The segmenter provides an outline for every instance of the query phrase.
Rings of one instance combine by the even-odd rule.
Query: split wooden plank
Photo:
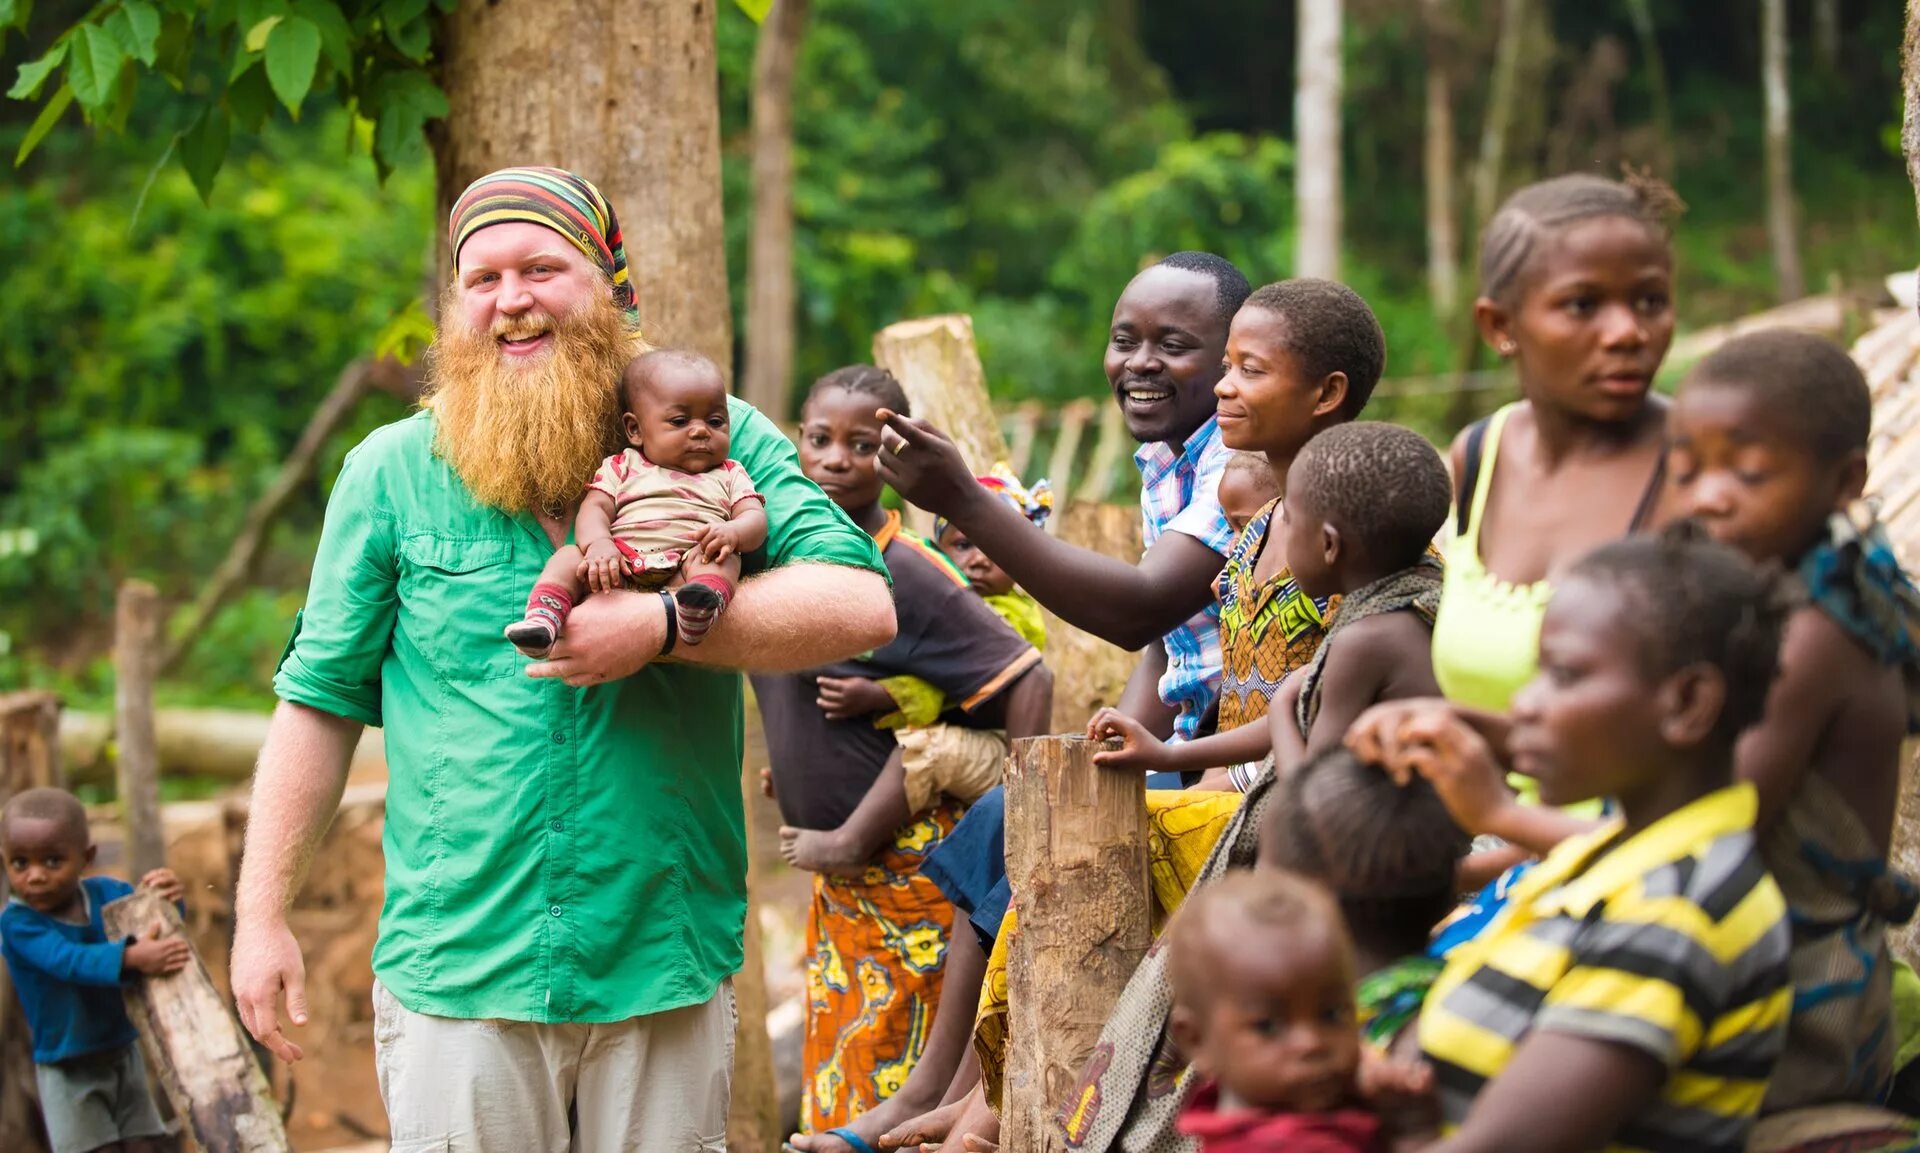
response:
[[[1121,992],[1151,944],[1148,875],[1148,833],[1142,775],[1099,770],[1091,756],[1101,745],[1073,735],[1016,740],[1008,763],[1006,851],[1017,925],[1009,945],[1008,979],[1011,1045],[1006,1073],[1003,1145],[1016,1153],[1066,1153],[1066,1136],[1054,1117],[1069,1097]]]
[[[874,361],[899,379],[917,417],[926,420],[947,434],[956,444],[973,474],[986,473],[997,462],[1008,460],[1008,449],[991,403],[970,320],[965,314],[949,314],[897,322],[881,330],[873,339]],[[925,535],[932,535],[932,516],[915,508],[908,517],[908,526]]]
[[[177,1115],[184,1120],[193,1139],[205,1153],[291,1153],[282,1118],[246,1034],[213,983],[196,953],[191,963],[175,974],[146,977],[126,987],[127,1006],[149,1061]],[[110,938],[141,934],[157,921],[164,926],[163,935],[186,935],[177,910],[149,889],[144,888],[103,908],[103,920]]]
[[[1063,508],[1072,500],[1075,490],[1072,483],[1073,471],[1086,428],[1095,413],[1094,402],[1085,398],[1078,398],[1067,403],[1061,410],[1058,434],[1049,458],[1047,476],[1052,488],[1056,508]],[[1049,531],[1058,534],[1058,518],[1049,521]]]
[[[154,708],[154,687],[159,665],[161,607],[158,590],[148,582],[132,580],[122,583],[117,596],[114,657],[116,683],[117,781],[128,856],[128,872],[136,879],[165,864],[165,845],[161,826],[158,783],[159,767]]]
[[[63,784],[58,739],[61,705],[51,692],[29,691],[0,695],[0,806],[14,794],[36,787],[59,787]],[[31,1052],[31,1041],[22,1007],[4,967],[0,967],[0,1148],[12,1153],[43,1153],[48,1148],[40,1115],[38,1092]],[[4,872],[0,872],[0,900],[4,899],[6,887]]]

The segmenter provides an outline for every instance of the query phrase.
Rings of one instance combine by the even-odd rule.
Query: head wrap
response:
[[[995,464],[988,474],[976,477],[977,482],[1003,500],[1036,526],[1044,528],[1054,506],[1049,480],[1042,479],[1029,486],[1024,485],[1005,462]],[[934,533],[936,541],[945,532],[950,523],[943,518],[935,518]]]
[[[449,236],[452,258],[456,268],[461,247],[478,230],[496,224],[522,222],[538,224],[557,231],[600,268],[612,285],[614,302],[637,325],[638,311],[630,281],[621,228],[611,205],[592,182],[565,170],[548,167],[517,167],[498,170],[475,181],[460,195],[449,217]]]

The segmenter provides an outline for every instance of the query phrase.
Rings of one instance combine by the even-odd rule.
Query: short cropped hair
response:
[[[1216,290],[1216,302],[1212,316],[1219,324],[1223,333],[1236,313],[1253,290],[1246,276],[1231,262],[1213,253],[1194,251],[1180,251],[1163,258],[1157,265],[1200,274],[1213,280]]]
[[[1316,929],[1334,943],[1352,972],[1352,944],[1336,902],[1324,888],[1307,877],[1276,869],[1234,870],[1213,881],[1197,887],[1183,903],[1168,929],[1168,974],[1178,1000],[1191,1006],[1206,1005],[1218,983],[1216,949],[1238,943],[1251,932],[1271,930],[1288,939]]]
[[[1671,222],[1686,206],[1666,183],[1649,177],[1634,176],[1623,182],[1586,174],[1572,174],[1534,183],[1517,191],[1506,200],[1485,227],[1479,248],[1480,294],[1509,308],[1518,302],[1545,241],[1571,226],[1589,220],[1616,217],[1639,221],[1664,243],[1670,241]]]
[[[877,408],[883,408],[902,416],[911,416],[910,403],[902,385],[888,370],[868,364],[857,364],[843,367],[830,372],[816,380],[807,393],[808,402],[823,392],[837,389],[873,397]]]
[[[1338,371],[1347,375],[1347,392],[1341,413],[1350,420],[1363,410],[1384,371],[1387,356],[1384,333],[1372,309],[1356,291],[1334,281],[1314,278],[1296,278],[1268,284],[1254,291],[1247,299],[1245,307],[1257,307],[1286,318],[1287,348],[1308,376],[1318,381]]]
[[[1645,675],[1659,680],[1692,665],[1705,664],[1718,669],[1726,683],[1726,700],[1713,735],[1728,748],[1740,734],[1762,718],[1769,689],[1778,671],[1781,642],[1787,619],[1799,600],[1789,582],[1775,568],[1757,566],[1739,551],[1707,539],[1697,527],[1684,522],[1658,535],[1630,537],[1604,546],[1577,562],[1557,584],[1562,591],[1581,582],[1612,589],[1627,602],[1617,626],[1636,642]]]
[[[88,838],[88,818],[83,805],[73,794],[58,788],[40,787],[24,791],[11,798],[0,812],[0,836],[4,836],[12,821],[20,819],[54,822],[83,842]]]
[[[1779,426],[1803,444],[1823,464],[1832,464],[1867,447],[1872,417],[1872,392],[1860,368],[1848,354],[1830,341],[1810,334],[1784,329],[1769,329],[1736,337],[1695,365],[1687,382],[1740,389],[1776,416]]]
[[[1416,776],[1403,787],[1378,766],[1362,762],[1346,749],[1337,746],[1297,766],[1280,787],[1283,793],[1261,829],[1262,861],[1318,879],[1334,892],[1348,923],[1361,938],[1374,942],[1422,938],[1455,907],[1455,867],[1471,848],[1471,837],[1455,823],[1430,783]]]
[[[1289,478],[1289,498],[1334,525],[1346,540],[1357,545],[1368,558],[1395,571],[1418,562],[1446,519],[1452,499],[1446,466],[1433,446],[1412,430],[1381,422],[1359,422],[1330,428],[1309,440],[1296,459]]]

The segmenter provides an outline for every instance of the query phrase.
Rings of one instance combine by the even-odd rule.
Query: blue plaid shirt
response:
[[[1211,418],[1176,451],[1170,445],[1158,442],[1142,446],[1133,457],[1142,477],[1143,540],[1148,549],[1167,532],[1184,533],[1225,558],[1235,535],[1218,501],[1217,488],[1231,451],[1221,443],[1217,422]],[[1169,666],[1159,683],[1159,697],[1177,710],[1174,737],[1179,740],[1191,740],[1217,697],[1222,673],[1222,657],[1218,624],[1218,601],[1163,636]]]

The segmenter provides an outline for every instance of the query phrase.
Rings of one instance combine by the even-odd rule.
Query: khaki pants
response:
[[[971,729],[960,726],[940,724],[919,728],[898,729],[895,739],[903,751],[904,786],[910,813],[920,813],[944,793],[969,806],[1002,780],[1010,746],[1004,731]]]
[[[413,1013],[377,981],[373,988],[377,1073],[391,1128],[393,1153],[691,1153],[724,1153],[737,1010],[730,981],[705,1004],[609,1024],[541,1024],[496,1020],[451,1019]]]

